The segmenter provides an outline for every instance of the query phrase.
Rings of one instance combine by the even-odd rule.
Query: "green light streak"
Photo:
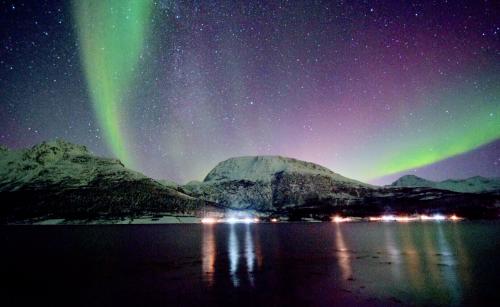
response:
[[[126,92],[134,78],[136,68],[149,28],[152,5],[151,1],[145,0],[74,0],[73,8],[80,45],[80,53],[95,113],[102,129],[107,143],[113,153],[129,167],[133,167],[133,161],[129,151],[129,143],[124,132],[126,115],[123,105],[125,101]]]
[[[382,156],[377,158],[376,163],[377,167],[371,170],[368,177],[372,179],[426,166],[457,155],[462,154],[494,141],[500,138],[500,88],[489,93],[488,97],[469,95],[454,95],[447,97],[435,107],[430,107],[415,116],[422,119],[420,125],[413,123],[411,127],[422,127],[420,132],[407,132],[406,137],[392,140]]]

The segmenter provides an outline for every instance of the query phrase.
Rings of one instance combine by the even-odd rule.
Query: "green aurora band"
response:
[[[129,167],[133,167],[133,160],[129,152],[130,148],[124,132],[124,123],[126,116],[123,106],[125,102],[125,92],[130,86],[134,78],[134,72],[149,30],[152,2],[148,0],[74,0],[73,8],[80,45],[80,53],[94,109],[99,123],[104,133],[105,139],[111,151]]]
[[[407,134],[404,138],[397,137],[393,134],[394,139],[390,141],[389,149],[376,160],[376,168],[371,169],[368,174],[369,180],[410,170],[419,168],[465,153],[492,142],[500,138],[500,87],[489,91],[488,99],[480,98],[472,93],[464,93],[463,89],[457,89],[457,93],[445,95],[438,98],[440,102],[438,107],[426,108],[417,114],[416,118],[425,118],[425,122],[421,123],[421,131]],[[426,124],[424,123],[433,123],[433,125]],[[398,123],[399,127],[404,126]],[[409,125],[415,127],[419,125]]]

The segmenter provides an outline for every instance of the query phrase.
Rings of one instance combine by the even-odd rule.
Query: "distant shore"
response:
[[[466,219],[455,215],[448,216],[437,214],[435,215],[385,215],[374,217],[342,217],[338,215],[332,216],[329,220],[313,218],[302,218],[298,220],[292,220],[285,217],[254,216],[242,218],[228,217],[219,217],[219,218],[184,215],[174,215],[156,216],[148,215],[136,217],[81,219],[47,218],[27,219],[8,223],[4,225],[136,225],[159,224],[229,224],[278,223],[288,223],[292,222],[315,223],[323,222],[340,223],[373,222],[401,223],[426,222],[458,222]]]

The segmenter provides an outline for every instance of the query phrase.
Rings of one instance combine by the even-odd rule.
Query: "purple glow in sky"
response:
[[[438,180],[473,175],[500,176],[500,13],[491,1],[422,1],[407,3],[396,1],[353,1],[332,3],[328,1],[157,1],[152,4],[152,14],[145,22],[149,31],[133,73],[133,82],[126,88],[121,106],[123,135],[128,141],[127,153],[135,160],[133,168],[156,178],[167,178],[182,182],[202,179],[215,164],[230,157],[245,155],[284,155],[321,164],[347,177],[383,184],[404,173],[411,173]],[[86,145],[97,154],[121,156],[113,151],[93,108],[81,61],[82,45],[78,37],[71,5],[63,1],[17,1],[1,5],[3,25],[0,56],[0,142],[14,147],[29,146],[46,139],[61,138]]]

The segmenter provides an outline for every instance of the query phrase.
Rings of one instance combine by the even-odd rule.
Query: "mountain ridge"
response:
[[[210,171],[204,179],[203,182],[218,180],[239,180],[262,181],[269,181],[274,174],[281,172],[297,172],[306,173],[329,176],[339,181],[349,182],[368,186],[368,184],[352,179],[343,176],[321,165],[315,163],[278,155],[257,155],[255,156],[245,156],[233,157],[220,162]]]
[[[391,211],[413,213],[445,212],[475,214],[479,216],[498,216],[499,192],[472,193],[467,191],[460,193],[435,187],[432,182],[415,176],[405,176],[396,184],[383,187],[374,186],[350,179],[317,164],[281,156],[247,156],[231,158],[219,163],[210,171],[202,182],[193,181],[182,186],[170,180],[155,180],[135,171],[126,168],[120,160],[95,156],[86,147],[61,140],[40,143],[27,149],[10,149],[0,146],[0,221],[4,221],[41,217],[61,217],[75,219],[93,219],[101,217],[132,217],[146,214],[175,213],[198,215],[208,207],[216,210],[251,210],[267,214],[279,214],[287,216],[305,216],[314,214],[326,218],[335,213],[363,216]],[[476,175],[471,179],[481,183],[487,179]],[[456,179],[444,183],[456,185]],[[412,184],[420,186],[407,187]]]
[[[0,216],[2,220],[14,220],[44,216],[86,219],[101,216],[135,216],[147,213],[164,212],[195,212],[207,203],[127,168],[118,159],[99,157],[90,153],[86,147],[61,140],[39,143],[31,148],[10,150],[4,147],[0,152]]]
[[[281,156],[241,156],[227,159],[219,163],[210,171],[202,182],[191,181],[183,187],[188,193],[202,199],[213,201],[232,208],[270,211],[277,210],[287,207],[295,207],[305,205],[314,199],[325,198],[340,200],[348,202],[359,198],[360,191],[373,188],[370,185],[348,178],[336,173],[325,167],[314,163]]]
[[[481,176],[474,176],[463,179],[448,179],[440,181],[434,181],[426,179],[413,175],[405,175],[393,182],[390,186],[395,187],[424,187],[451,191],[463,193],[477,193],[490,192],[500,190],[500,177],[494,177],[490,178]]]

